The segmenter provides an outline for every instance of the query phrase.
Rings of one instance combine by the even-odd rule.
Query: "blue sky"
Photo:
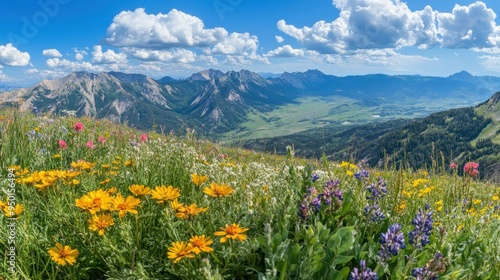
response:
[[[219,69],[223,71],[245,69],[257,72],[277,73],[318,69],[326,73],[340,76],[378,73],[447,76],[464,69],[476,75],[500,75],[500,23],[496,16],[500,11],[500,1],[494,0],[489,1],[369,0],[203,0],[122,0],[118,1],[44,0],[35,1],[4,0],[4,7],[0,12],[0,83],[27,85],[43,79],[59,78],[74,71],[121,71],[129,73],[142,73],[155,78],[167,75],[178,78],[209,68]]]

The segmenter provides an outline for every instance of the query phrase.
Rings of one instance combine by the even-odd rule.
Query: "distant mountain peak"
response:
[[[474,78],[474,76],[468,72],[464,70],[449,76],[448,78],[460,80],[469,80]]]
[[[188,78],[187,79],[187,80],[196,81],[207,81],[218,78],[224,75],[223,71],[211,69],[207,69],[193,74]]]

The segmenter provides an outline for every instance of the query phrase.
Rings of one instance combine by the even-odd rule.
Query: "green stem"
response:
[[[405,276],[407,275],[408,271],[411,267],[413,265],[411,265],[414,261],[415,255],[416,257],[417,250],[414,250],[411,255],[403,271],[402,275]],[[420,241],[419,239],[418,242]]]

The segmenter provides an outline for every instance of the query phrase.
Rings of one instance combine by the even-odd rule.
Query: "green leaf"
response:
[[[330,238],[327,243],[327,247],[337,255],[342,254],[348,251],[353,245],[355,241],[355,232],[354,227],[344,227],[337,230]]]
[[[354,256],[349,256],[340,255],[336,256],[334,261],[333,264],[334,265],[343,264],[349,262],[353,257]]]

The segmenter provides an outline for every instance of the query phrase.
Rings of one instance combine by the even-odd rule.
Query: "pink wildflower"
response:
[[[77,122],[74,126],[74,128],[76,132],[80,132],[83,131],[84,127],[84,126],[81,122]]]
[[[92,142],[94,141],[89,140],[86,144],[86,146],[87,148],[94,149],[95,147],[94,143]]]
[[[477,176],[479,172],[478,170],[479,164],[480,163],[474,162],[467,162],[464,167],[464,172],[473,177]]]
[[[66,149],[67,147],[67,145],[65,141],[61,139],[58,141],[58,142],[60,149]]]
[[[98,139],[99,142],[103,144],[106,143],[106,138],[102,136],[101,135]]]
[[[452,162],[450,165],[450,169],[458,169],[458,165],[456,163]]]
[[[148,136],[146,134],[142,134],[140,138],[140,142],[144,142],[148,140]]]

